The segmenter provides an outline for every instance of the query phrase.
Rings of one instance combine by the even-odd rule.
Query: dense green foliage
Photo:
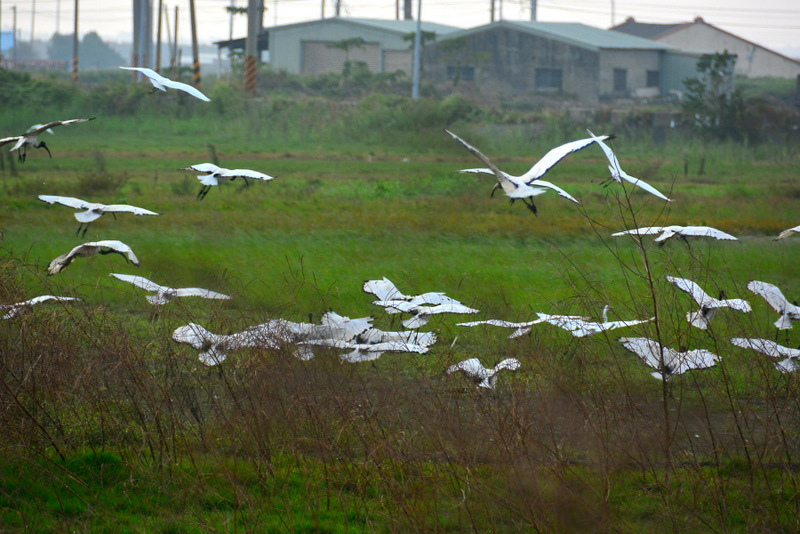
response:
[[[798,376],[780,374],[770,360],[730,345],[730,336],[773,337],[776,314],[744,286],[752,278],[777,283],[791,299],[800,295],[800,240],[771,241],[778,232],[798,224],[798,143],[751,145],[695,142],[689,129],[671,129],[657,146],[637,112],[614,124],[609,113],[597,112],[586,125],[557,113],[522,113],[479,107],[460,97],[418,100],[383,93],[348,102],[308,96],[244,98],[235,87],[219,82],[209,89],[210,105],[174,92],[148,94],[149,86],[114,76],[86,91],[3,72],[0,120],[6,136],[53,117],[98,116],[93,122],[57,128],[47,139],[54,158],[32,148],[24,165],[4,153],[0,170],[0,304],[48,293],[81,297],[81,303],[43,305],[0,326],[0,524],[4,531],[260,532],[557,531],[789,531],[797,529]],[[387,354],[372,363],[345,364],[334,350],[320,350],[310,362],[293,358],[291,349],[238,351],[217,367],[202,366],[194,349],[171,340],[174,329],[194,321],[217,333],[231,333],[279,317],[300,321],[332,310],[351,317],[371,316],[382,330],[401,329],[397,316],[382,312],[361,289],[362,281],[387,276],[408,294],[440,290],[482,311],[474,317],[529,321],[538,311],[598,316],[607,302],[619,318],[659,316],[653,323],[580,340],[547,324],[535,327],[530,336],[508,340],[505,329],[456,327],[466,316],[438,316],[425,327],[440,339],[425,355]],[[623,167],[674,198],[668,205],[638,189],[607,183],[606,159],[595,146],[568,156],[547,177],[581,200],[579,207],[550,193],[536,198],[539,216],[491,191],[493,178],[453,172],[479,163],[441,131],[446,127],[459,133],[511,172],[522,172],[551,147],[591,130],[618,134],[613,144]],[[615,340],[620,335],[657,337],[670,347],[706,348],[722,356],[720,366],[661,383]],[[721,312],[708,332],[690,328],[684,316],[695,304],[663,280],[666,273],[693,278],[713,294],[720,290],[752,302],[753,313]],[[653,243],[609,236],[614,231],[653,224],[706,224],[734,233],[740,242]],[[158,211],[158,217],[102,216],[79,240],[72,209],[42,203],[39,194],[68,195],[106,203],[129,203]],[[167,285],[207,287],[234,296],[229,302],[180,299],[156,310],[143,298],[145,292],[107,276],[111,272],[138,274]],[[177,169],[217,157],[222,166],[256,169],[277,177],[273,182],[221,184],[200,202],[195,175]],[[143,264],[137,269],[117,255],[79,259],[58,276],[45,275],[49,261],[82,241],[119,238],[133,247]],[[502,376],[495,391],[477,391],[462,377],[443,374],[447,366],[471,356],[491,365],[510,355],[523,361],[519,372]],[[37,106],[20,106],[23,87],[48,86]],[[797,346],[796,326],[786,346]]]

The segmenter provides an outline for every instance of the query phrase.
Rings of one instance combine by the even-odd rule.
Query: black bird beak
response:
[[[37,148],[44,148],[47,152],[50,158],[52,159],[52,155],[50,151],[45,142],[41,141],[43,142],[40,142]]]

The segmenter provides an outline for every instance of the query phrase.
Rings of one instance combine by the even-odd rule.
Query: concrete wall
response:
[[[600,52],[600,76],[599,91],[600,97],[614,97],[641,94],[647,87],[647,70],[659,71],[659,80],[661,77],[663,52],[656,50],[635,50],[605,49]],[[624,69],[627,74],[627,90],[621,93],[614,90],[614,69]],[[660,84],[647,92],[654,96],[660,94],[661,88]]]
[[[794,78],[800,75],[800,63],[777,53],[720,30],[703,22],[698,22],[662,37],[657,41],[676,46],[686,50],[695,50],[710,53],[727,51],[737,56],[736,69],[736,76],[760,77],[767,76],[787,78]]]
[[[599,56],[598,52],[574,46],[558,41],[506,28],[495,28],[449,40],[445,38],[425,48],[423,62],[424,80],[445,86],[448,82],[448,67],[473,67],[475,75],[474,81],[460,83],[471,83],[483,92],[500,92],[499,97],[511,98],[538,93],[555,94],[552,89],[536,90],[536,68],[562,69],[562,94],[583,101],[596,101],[599,93]]]
[[[402,34],[383,31],[367,26],[350,23],[340,20],[328,19],[324,21],[317,21],[285,27],[270,28],[270,63],[274,69],[295,73],[305,72],[303,65],[304,42],[333,43],[346,39],[360,37],[373,46],[377,46],[381,51],[388,50],[409,51],[409,43],[402,39]],[[352,60],[358,60],[357,56],[364,52],[357,49],[351,49],[350,54]],[[384,72],[382,54],[379,54],[379,72]],[[344,60],[344,51],[332,50],[341,54],[340,65]]]

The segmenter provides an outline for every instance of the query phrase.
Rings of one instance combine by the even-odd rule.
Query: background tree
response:
[[[688,94],[682,105],[683,110],[692,115],[694,127],[704,135],[722,138],[742,138],[744,134],[744,102],[740,91],[734,87],[734,72],[736,56],[725,51],[721,53],[705,54],[698,60],[697,69],[700,76],[696,78],[687,78],[683,82]]]
[[[86,34],[80,44],[80,58],[82,68],[95,68],[99,69],[114,68],[125,63],[124,59],[106,43],[100,37],[95,31]],[[69,64],[72,60],[72,35],[53,34],[48,46],[47,51],[49,59],[56,61],[64,61]]]

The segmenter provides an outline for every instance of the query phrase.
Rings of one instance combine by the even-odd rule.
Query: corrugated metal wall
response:
[[[330,72],[341,72],[348,57],[344,50],[329,47],[336,42],[316,41],[302,41],[302,55],[301,74],[318,74]],[[379,43],[367,43],[360,47],[349,49],[349,61],[354,62],[364,61],[372,72],[381,72],[381,52]]]

